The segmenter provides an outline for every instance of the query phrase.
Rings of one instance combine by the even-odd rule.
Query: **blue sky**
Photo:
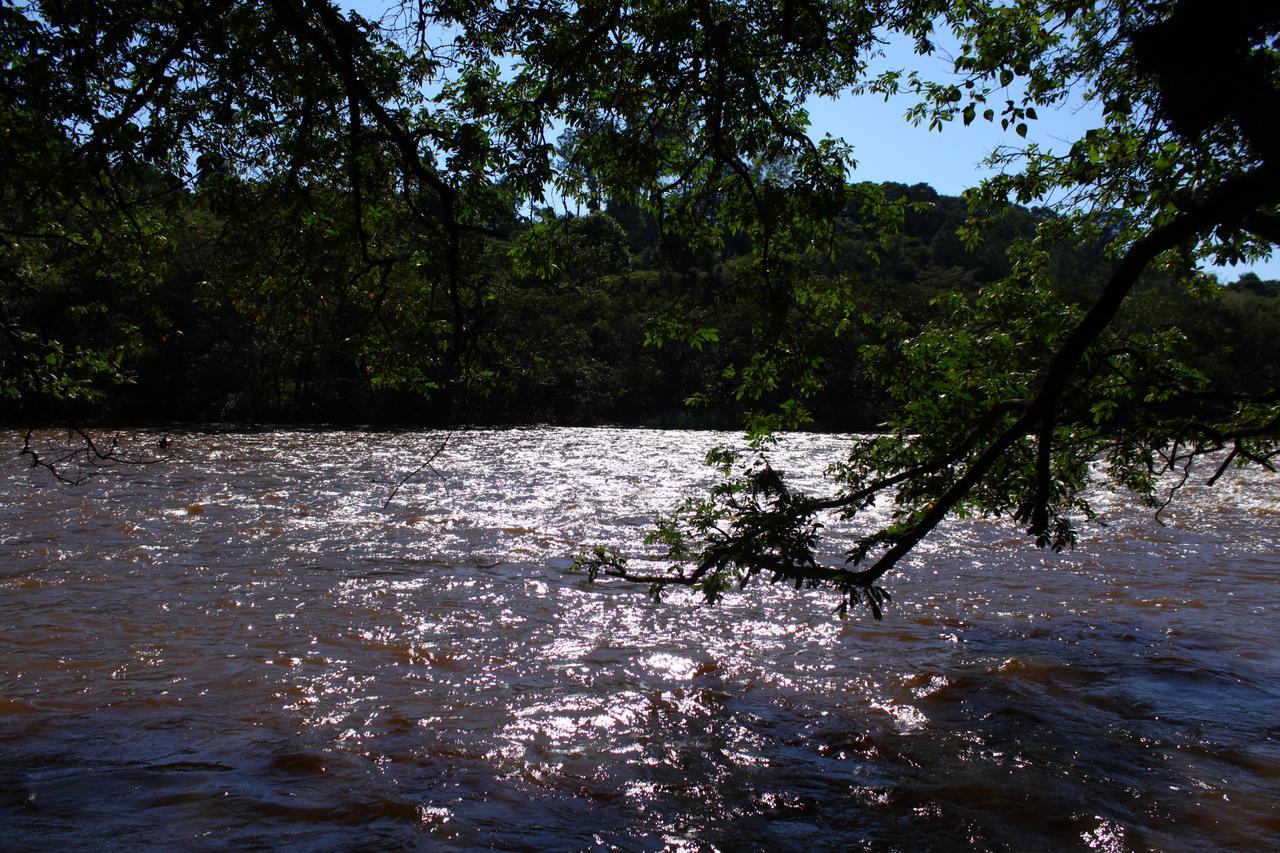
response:
[[[808,106],[815,136],[829,133],[852,143],[858,164],[855,179],[930,184],[941,193],[955,195],[992,172],[980,164],[992,150],[1001,145],[1024,145],[1031,140],[1047,148],[1064,149],[1101,120],[1098,112],[1079,102],[1057,110],[1040,110],[1038,120],[1030,122],[1027,140],[980,118],[967,127],[960,123],[944,126],[942,131],[930,131],[926,126],[912,126],[904,117],[914,98],[900,95],[887,102],[878,96],[850,97],[809,101]],[[953,75],[945,37],[938,37],[939,52],[927,57],[916,56],[909,41],[897,36],[884,47],[885,56],[872,62],[871,73],[889,69],[917,69],[932,79],[944,81]]]
[[[860,97],[812,102],[808,105],[815,135],[831,134],[851,142],[858,165],[853,178],[860,180],[928,183],[943,194],[955,195],[990,172],[981,162],[995,148],[1003,144],[1024,143],[1010,131],[1002,131],[998,123],[988,124],[980,119],[968,127],[958,124],[944,127],[941,132],[911,125],[903,118],[911,101],[901,97],[887,103],[877,98]],[[1039,111],[1040,121],[1030,123],[1027,139],[1048,147],[1069,147],[1071,141],[1093,125],[1094,115],[1088,110]],[[1280,279],[1280,258],[1274,254],[1268,261],[1249,267],[1224,268],[1213,270],[1223,282],[1229,282],[1250,269],[1264,279]]]
[[[943,194],[956,195],[993,171],[981,164],[988,154],[1001,145],[1022,145],[1034,141],[1044,148],[1064,151],[1087,130],[1101,124],[1100,112],[1079,100],[1059,108],[1038,110],[1038,120],[1030,122],[1026,141],[999,126],[979,119],[967,127],[958,122],[943,127],[942,131],[931,131],[925,126],[912,126],[904,117],[913,100],[902,95],[887,102],[880,98],[863,96],[809,101],[808,105],[814,136],[830,134],[852,144],[857,165],[855,180],[894,181],[908,184],[927,183]],[[931,73],[935,79],[945,79],[950,69],[949,61],[941,56],[919,57],[902,41],[894,41],[885,48],[886,57],[877,63],[885,67],[916,68]],[[1268,261],[1249,267],[1214,268],[1222,282],[1232,281],[1250,269],[1264,279],[1280,279],[1280,258],[1275,253]]]

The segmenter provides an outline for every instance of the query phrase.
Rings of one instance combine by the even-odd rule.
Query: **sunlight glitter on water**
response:
[[[176,464],[67,491],[12,468],[0,486],[0,643],[0,782],[41,805],[0,801],[0,816],[19,845],[53,834],[69,846],[196,843],[215,836],[234,846],[393,847],[887,849],[954,846],[1104,849],[1203,847],[1257,848],[1278,821],[1280,682],[1280,528],[1273,479],[1231,479],[1219,493],[1191,486],[1163,529],[1125,499],[1100,491],[1110,527],[1087,527],[1082,550],[1057,557],[1032,550],[1013,528],[983,520],[953,522],[890,583],[896,600],[880,624],[860,614],[842,624],[822,591],[750,590],[709,609],[685,591],[652,605],[640,589],[609,583],[592,586],[568,570],[575,551],[598,542],[646,552],[639,540],[652,514],[713,481],[699,460],[727,434],[531,429],[462,431],[387,503],[393,487],[437,448],[443,435],[322,433],[179,437]],[[821,489],[824,466],[843,451],[840,436],[788,436],[774,460],[790,481]],[[833,528],[833,557],[853,535]]]

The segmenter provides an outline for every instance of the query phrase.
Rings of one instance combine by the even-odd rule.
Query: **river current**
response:
[[[306,849],[870,849],[1275,849],[1280,816],[1280,477],[1233,471],[1210,490],[1193,481],[1159,522],[1129,499],[1100,488],[1094,499],[1105,523],[1086,524],[1077,550],[1060,555],[1038,551],[1010,525],[983,520],[952,521],[887,579],[894,600],[879,623],[863,612],[839,621],[831,594],[762,585],[710,607],[681,591],[653,604],[641,588],[572,573],[573,554],[599,542],[646,555],[641,539],[654,514],[713,482],[702,456],[730,433],[537,428],[432,433],[298,432],[172,435],[172,460],[113,472],[73,488],[16,458],[22,436],[0,433],[0,848],[283,847]],[[848,442],[834,436],[789,436],[773,457],[790,482],[815,489]],[[853,534],[832,528],[832,557]],[[386,502],[399,480],[435,455]]]

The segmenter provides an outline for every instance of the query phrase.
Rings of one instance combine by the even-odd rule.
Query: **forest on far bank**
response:
[[[734,429],[794,395],[799,380],[804,412],[789,412],[790,422],[835,431],[875,429],[894,409],[882,375],[865,357],[865,346],[904,341],[1010,273],[1010,246],[1032,239],[1047,210],[1016,207],[968,246],[959,234],[969,213],[965,201],[920,184],[857,185],[828,245],[810,247],[790,274],[805,282],[801,299],[771,299],[744,235],[699,248],[662,233],[651,215],[624,201],[599,201],[572,215],[545,209],[504,222],[471,279],[465,365],[450,367],[463,381],[439,382],[452,307],[405,263],[381,272],[362,263],[358,237],[325,213],[327,203],[224,175],[204,174],[195,191],[167,195],[152,221],[163,223],[143,272],[105,251],[99,268],[53,264],[42,286],[16,294],[8,309],[61,349],[45,354],[51,366],[73,377],[78,367],[111,375],[106,390],[22,399],[5,416],[12,424],[51,421],[273,423],[397,426],[541,423]],[[1116,327],[1127,336],[1167,336],[1178,359],[1223,395],[1261,391],[1280,355],[1280,283],[1246,274],[1233,283],[1191,291],[1150,269],[1125,305]],[[1115,268],[1101,240],[1055,247],[1047,282],[1063,305],[1088,306]],[[902,219],[887,237],[860,220],[860,201],[870,197]],[[774,370],[778,375],[752,378],[761,395],[742,396],[744,370]],[[88,366],[75,364],[79,353],[93,353]]]

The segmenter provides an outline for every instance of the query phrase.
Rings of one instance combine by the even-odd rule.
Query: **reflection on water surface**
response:
[[[394,484],[433,452],[440,435],[329,433],[179,436],[175,461],[65,488],[9,459],[0,487],[0,843],[22,847],[158,845],[546,849],[1070,848],[1105,849],[1269,848],[1280,829],[1280,530],[1274,477],[1238,475],[1213,491],[1189,489],[1164,528],[1117,497],[1098,496],[1111,526],[1091,528],[1077,553],[1059,556],[1034,551],[1009,526],[957,521],[903,567],[885,622],[834,620],[828,596],[761,588],[709,608],[676,593],[654,606],[639,588],[593,585],[568,572],[575,549],[601,541],[636,548],[651,514],[709,481],[700,459],[725,434],[605,430],[534,429],[462,432],[383,509]],[[842,443],[835,437],[788,438],[776,463],[792,479],[815,486]]]

